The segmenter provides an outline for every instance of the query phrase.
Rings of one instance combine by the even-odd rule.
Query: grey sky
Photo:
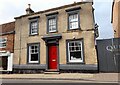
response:
[[[28,6],[26,5],[30,3],[31,4],[31,8],[36,12],[38,11],[47,9],[56,7],[61,6],[66,4],[70,4],[74,2],[74,1],[78,2],[82,0],[0,0],[0,24],[6,23],[9,22],[14,21],[14,17],[15,17],[25,14],[25,10]],[[104,0],[106,1],[98,0],[94,0],[94,5],[93,5],[95,9],[95,19],[97,24],[98,22],[99,27],[99,31],[100,35],[99,38],[101,39],[112,38],[113,36],[113,31],[111,23],[111,12],[112,0]]]

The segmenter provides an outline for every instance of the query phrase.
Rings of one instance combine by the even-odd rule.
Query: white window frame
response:
[[[30,21],[30,35],[34,35],[38,34],[38,20],[32,20],[34,21]],[[36,24],[37,25],[33,27],[32,24]]]
[[[6,48],[7,44],[7,38],[0,38],[1,39],[0,44],[1,44],[0,48],[5,48]],[[3,44],[6,44],[4,47]],[[2,46],[3,47],[1,47],[1,46]]]
[[[49,32],[56,32],[57,31],[57,20],[56,17],[50,18],[48,19],[48,30]],[[53,20],[54,20],[54,23],[53,23]],[[53,28],[55,26],[55,29]],[[51,23],[50,20],[51,20]],[[50,27],[51,27],[51,28]],[[51,29],[51,30],[50,30]]]
[[[83,42],[79,40],[75,40],[77,41],[69,41],[68,44],[68,48],[67,47],[68,51],[68,62],[73,63],[82,63],[83,61],[83,46],[82,48],[83,44],[82,46]],[[79,50],[81,53],[81,58],[79,59],[74,60],[70,60],[70,56],[71,58],[70,53],[70,45],[69,44],[72,43],[76,43],[74,42],[79,42],[80,44],[80,50]],[[78,50],[74,51],[77,52],[77,51]]]
[[[28,63],[39,63],[39,44],[31,44],[33,45],[29,45],[29,59]],[[38,54],[38,60],[36,61],[31,61],[31,54]],[[38,46],[38,50],[37,48],[38,52],[34,53],[31,53],[31,46]],[[34,50],[35,50],[35,49],[34,48]]]
[[[72,13],[74,14],[69,14],[69,28],[70,30],[74,29],[78,29],[79,27],[79,13]],[[73,26],[76,24],[78,26]],[[76,15],[76,19],[75,17]],[[71,26],[72,24],[72,28]],[[71,19],[72,18],[74,19]]]

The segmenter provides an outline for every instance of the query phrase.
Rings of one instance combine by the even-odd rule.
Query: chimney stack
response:
[[[26,10],[26,14],[30,14],[35,12],[30,8],[31,4],[28,4],[28,8]]]

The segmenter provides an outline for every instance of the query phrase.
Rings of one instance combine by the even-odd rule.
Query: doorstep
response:
[[[54,69],[49,69],[45,71],[44,74],[60,74],[60,72],[58,70]]]

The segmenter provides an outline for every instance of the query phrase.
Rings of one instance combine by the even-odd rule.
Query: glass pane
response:
[[[35,48],[36,49],[39,47],[36,45]]]
[[[37,51],[39,50],[35,50],[35,53],[39,52]]]
[[[1,44],[3,45],[4,48],[6,45],[6,43]]]
[[[72,46],[72,43],[69,43],[69,46]]]
[[[38,61],[38,54],[31,54],[31,61]]]
[[[70,43],[73,45],[71,46],[74,46],[74,42]]]
[[[8,40],[5,38],[0,38],[0,43],[6,42]]]
[[[34,46],[31,46],[31,49],[34,49]]]
[[[2,38],[0,38],[0,42],[2,42]]]
[[[34,50],[31,50],[31,53],[34,53]]]
[[[81,59],[81,52],[79,51],[77,52],[70,52],[70,60],[74,60]]]
[[[3,47],[2,43],[0,43],[0,47]]]
[[[76,47],[76,51],[81,51],[81,48],[80,47]]]
[[[73,46],[71,51],[74,51],[75,50]]]
[[[69,51],[72,51],[72,47],[69,47]]]

